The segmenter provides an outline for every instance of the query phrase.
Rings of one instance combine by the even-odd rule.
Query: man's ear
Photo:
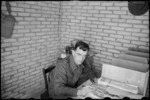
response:
[[[74,57],[75,52],[76,51],[72,50],[72,54]]]

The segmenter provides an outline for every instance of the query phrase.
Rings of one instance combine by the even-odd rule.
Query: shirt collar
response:
[[[73,71],[77,68],[78,68],[78,67],[75,63],[73,56],[74,55],[70,55],[69,58],[70,62],[70,66]],[[83,64],[79,65],[79,67],[83,68],[84,68]]]

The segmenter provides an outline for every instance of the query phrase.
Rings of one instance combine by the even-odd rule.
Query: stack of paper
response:
[[[138,86],[136,86],[129,84],[115,81],[104,77],[102,77],[98,80],[98,84],[106,85],[114,87],[122,90],[136,94],[138,93]]]

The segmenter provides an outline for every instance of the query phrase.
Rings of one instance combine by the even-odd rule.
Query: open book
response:
[[[120,82],[113,80],[103,77],[102,77],[98,80],[98,84],[106,85],[114,87],[122,90],[136,94],[138,94],[138,86],[133,85],[126,83]]]

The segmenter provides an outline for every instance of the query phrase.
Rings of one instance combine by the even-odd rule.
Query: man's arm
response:
[[[67,71],[66,65],[62,62],[61,62],[56,65],[56,66],[54,78],[54,84],[55,94],[58,95],[64,95],[62,96],[66,95],[75,96],[77,95],[77,89],[75,88],[70,87],[66,86],[67,82],[67,76],[66,72],[67,74],[66,69]]]

